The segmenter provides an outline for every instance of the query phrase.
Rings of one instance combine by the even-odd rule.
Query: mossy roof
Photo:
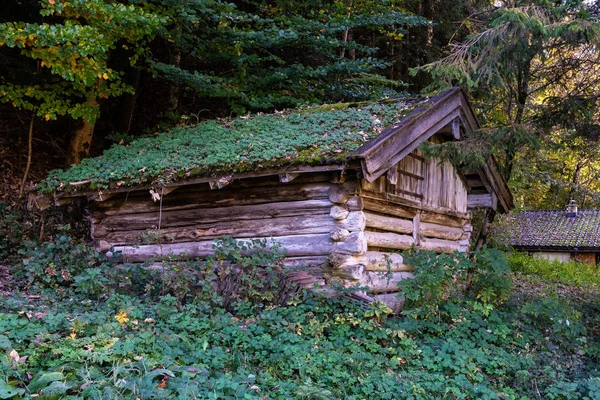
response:
[[[516,213],[510,218],[509,242],[512,246],[529,250],[563,250],[567,251],[588,250],[600,250],[600,210],[579,210],[576,216],[569,216],[565,210],[537,210],[533,211],[524,211]]]
[[[260,114],[229,119],[210,120],[193,126],[180,126],[165,132],[138,139],[126,145],[114,145],[100,157],[84,159],[81,164],[66,170],[54,170],[37,188],[44,193],[60,192],[64,193],[97,190],[117,190],[122,188],[146,185],[163,185],[199,176],[220,176],[295,165],[309,165],[340,164],[347,160],[352,152],[371,140],[429,99],[429,97],[412,98],[406,97],[365,104],[337,104],[269,114]]]

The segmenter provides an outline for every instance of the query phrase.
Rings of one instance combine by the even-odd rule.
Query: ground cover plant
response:
[[[530,279],[517,280],[511,297],[508,267],[498,251],[477,252],[472,258],[456,255],[437,258],[426,251],[409,256],[417,267],[416,280],[406,283],[407,308],[404,315],[394,316],[383,305],[359,305],[339,296],[327,296],[282,285],[285,275],[280,265],[281,253],[268,251],[262,242],[255,243],[252,257],[232,239],[221,241],[212,260],[181,262],[163,259],[166,269],[145,269],[129,265],[120,266],[65,236],[22,250],[23,261],[12,271],[20,282],[9,295],[0,297],[0,398],[99,399],[205,398],[210,399],[268,398],[333,399],[394,399],[599,398],[600,392],[598,324],[597,292],[581,292],[577,303],[551,294],[555,287],[536,283],[533,291]]]
[[[507,257],[512,270],[516,272],[520,272],[524,274],[537,276],[545,279],[551,281],[580,286],[600,286],[600,276],[598,273],[598,268],[594,265],[584,263],[575,261],[568,262],[554,261],[536,258],[521,252],[510,252]]]

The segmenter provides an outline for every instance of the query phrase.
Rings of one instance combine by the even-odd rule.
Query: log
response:
[[[343,267],[334,269],[329,272],[330,275],[335,278],[354,281],[360,281],[364,279],[365,275],[365,269],[363,265],[359,264],[357,265],[347,265]]]
[[[322,255],[324,256],[309,256],[289,257],[285,257],[283,261],[284,265],[290,268],[297,269],[313,271],[318,270],[324,270],[328,268],[329,260],[328,256]]]
[[[357,196],[353,196],[355,197],[352,197],[347,201],[345,205],[348,210],[351,211],[362,211],[364,208],[364,202],[362,198]]]
[[[361,211],[356,211],[352,212],[349,212],[346,219],[336,221],[336,226],[340,228],[345,229],[351,232],[358,231],[364,231],[365,227],[366,219],[365,214]]]
[[[338,204],[343,204],[347,203],[352,196],[342,185],[336,185],[331,187],[329,191],[328,196],[331,202]]]
[[[344,207],[337,205],[333,205],[335,206],[331,207],[330,214],[331,218],[332,218],[337,221],[343,220],[347,218],[350,212]]]
[[[420,235],[436,238],[452,240],[458,240],[462,236],[464,232],[462,228],[456,227],[447,226],[426,222],[420,222]]]
[[[403,263],[403,258],[400,254],[394,253],[388,253],[372,251],[367,251],[364,255],[356,256],[344,254],[332,254],[330,258],[330,263],[333,268],[341,268],[348,265],[354,265],[359,264],[364,265],[367,270],[372,271],[388,271],[395,272],[412,271],[415,269],[411,266]]]
[[[363,197],[364,207],[365,210],[372,211],[393,216],[404,218],[412,219],[415,215],[417,211],[416,209],[409,208],[389,203],[383,200],[369,198]]]
[[[467,208],[493,208],[494,206],[493,196],[490,192],[485,194],[469,194],[467,197]],[[496,205],[497,207],[497,202]]]
[[[412,278],[415,276],[410,272],[396,272],[388,274],[377,272],[366,272],[364,278],[360,282],[362,286],[369,286],[368,293],[382,293],[397,292],[398,290],[397,284],[402,280]]]
[[[224,236],[243,238],[296,235],[303,234],[328,234],[336,227],[334,222],[327,214],[320,214],[310,217],[304,216],[275,218],[271,219],[243,220],[203,224],[191,226],[160,229],[160,233],[157,229],[146,230],[118,231],[111,232],[102,225],[94,227],[94,238],[104,240],[111,243],[120,245],[142,243],[158,243],[160,238],[161,243],[185,242],[215,239]]]
[[[403,233],[413,233],[413,222],[410,220],[386,216],[375,214],[369,212],[365,212],[366,222],[366,227],[374,228],[392,232]]]
[[[335,242],[344,242],[350,233],[348,230],[337,227],[332,230],[330,234],[330,238]]]
[[[428,211],[423,211],[421,214],[421,221],[424,222],[432,223],[446,226],[457,227],[462,228],[466,223],[470,221],[469,219],[460,217],[453,216],[446,214],[442,214],[434,212]]]
[[[361,231],[356,232],[351,232],[348,236],[345,241],[341,242],[336,242],[333,248],[336,253],[349,254],[365,254],[367,250],[367,243],[365,235],[365,232]]]
[[[213,246],[215,242],[211,240],[209,241],[204,241],[158,245],[124,246],[114,246],[115,251],[122,251],[124,262],[144,262],[153,258],[175,256],[184,256],[187,258],[203,258],[208,256],[214,254]],[[317,235],[296,235],[292,236],[259,238],[268,240],[267,247],[270,248],[273,246],[273,241],[286,250],[286,257],[327,256],[332,252],[334,245],[330,239],[328,234],[321,234]],[[251,240],[246,239],[239,240],[247,244],[251,244]]]
[[[160,222],[162,228],[197,225],[202,223],[223,222],[237,220],[244,220],[311,215],[329,213],[332,203],[326,199],[319,200],[309,200],[234,206],[171,211],[165,210],[160,214],[158,210],[153,212],[125,215],[113,215],[105,217],[93,213],[91,220],[97,225],[101,225],[106,229],[117,231],[122,230],[128,231],[156,228]]]
[[[326,183],[295,183],[283,185],[246,187],[238,188],[226,188],[222,190],[211,191],[207,189],[197,188],[193,190],[179,190],[169,196],[165,196],[162,202],[162,212],[180,210],[187,210],[201,208],[232,206],[310,200],[327,199],[331,183]],[[100,217],[111,215],[158,212],[160,208],[160,202],[153,203],[147,196],[122,196],[104,202],[93,203],[92,213]]]
[[[455,251],[460,250],[461,245],[458,242],[440,239],[423,239],[420,245],[420,249],[433,251],[437,253],[451,253]]]
[[[385,232],[376,232],[366,231],[365,234],[367,243],[369,247],[375,247],[391,249],[396,249],[407,250],[411,248],[415,243],[413,237],[411,236]]]
[[[386,305],[392,309],[392,313],[397,314],[402,311],[405,301],[404,296],[398,292],[391,293],[377,294],[372,296],[375,300],[380,302]]]

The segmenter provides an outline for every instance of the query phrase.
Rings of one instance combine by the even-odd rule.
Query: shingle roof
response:
[[[537,210],[516,213],[510,217],[509,242],[516,249],[538,250],[595,250],[600,251],[600,210],[579,210],[577,217],[569,216],[565,210]]]

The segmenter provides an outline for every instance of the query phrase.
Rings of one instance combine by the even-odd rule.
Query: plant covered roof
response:
[[[295,165],[318,165],[344,162],[351,153],[424,102],[428,98],[402,98],[367,104],[341,104],[281,112],[207,121],[193,126],[180,126],[169,131],[138,139],[126,145],[114,145],[100,157],[84,159],[82,163],[67,170],[54,170],[37,188],[42,192],[71,192],[87,190],[110,190],[147,184],[164,184],[198,176],[215,176]]]
[[[508,222],[510,226],[508,243],[516,248],[529,249],[569,250],[600,249],[600,210],[579,210],[577,216],[569,216],[565,210],[536,210],[534,211],[524,211],[514,214]]]

